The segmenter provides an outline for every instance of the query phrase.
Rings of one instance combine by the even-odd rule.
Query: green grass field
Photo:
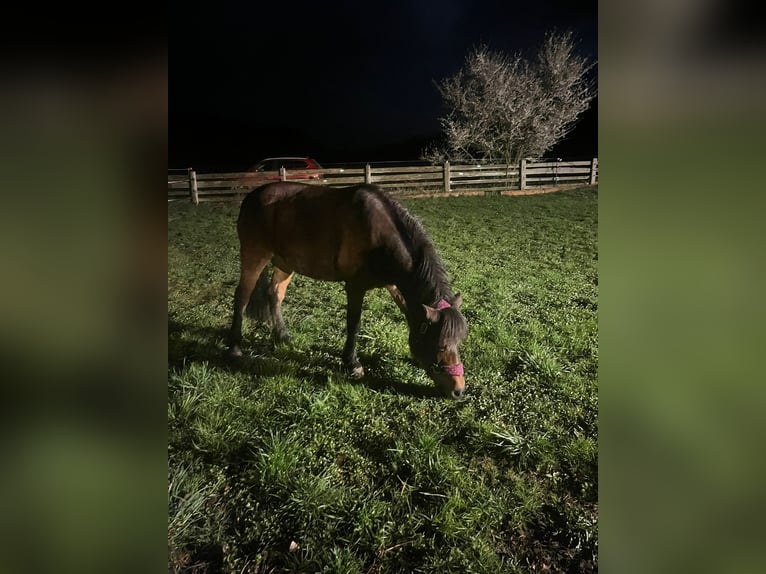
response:
[[[422,221],[440,252],[456,292],[460,292],[470,332],[460,354],[466,370],[466,401],[452,402],[437,396],[427,376],[409,361],[406,323],[385,289],[366,294],[358,352],[367,374],[360,382],[345,377],[340,358],[345,335],[345,296],[341,285],[295,276],[282,309],[293,343],[274,347],[265,326],[245,323],[242,363],[232,365],[223,356],[233,294],[238,278],[238,246],[235,227],[238,205],[169,203],[168,292],[169,330],[168,546],[170,571],[387,573],[391,572],[592,572],[598,566],[597,481],[598,400],[597,395],[597,188],[585,188],[535,196],[507,197],[492,196],[402,200],[406,207]]]

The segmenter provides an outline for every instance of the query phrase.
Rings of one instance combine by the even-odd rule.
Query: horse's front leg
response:
[[[347,337],[342,356],[343,362],[350,372],[352,377],[358,379],[364,375],[364,370],[356,355],[356,339],[359,332],[362,306],[365,290],[351,286],[346,285],[347,303]]]
[[[394,301],[400,309],[402,313],[406,316],[407,314],[407,308],[406,301],[396,285],[387,285],[386,287]]]

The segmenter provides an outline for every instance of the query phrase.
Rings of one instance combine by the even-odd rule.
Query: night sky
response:
[[[170,6],[169,96],[169,168],[195,167],[199,170],[242,170],[264,157],[279,155],[310,155],[323,164],[401,160],[417,160],[424,145],[440,133],[438,118],[445,112],[434,82],[455,73],[462,65],[468,50],[482,42],[494,50],[534,55],[548,29],[571,30],[577,36],[579,52],[597,61],[597,1],[550,0],[529,2],[474,0],[331,1],[321,2],[173,2]],[[573,158],[597,156],[596,102],[570,137],[549,154]]]

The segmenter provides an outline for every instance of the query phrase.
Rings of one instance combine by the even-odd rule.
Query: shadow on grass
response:
[[[243,356],[236,358],[229,357],[225,343],[227,330],[210,327],[200,327],[183,324],[171,319],[168,322],[168,365],[171,370],[180,371],[192,363],[204,363],[226,372],[235,373],[251,373],[256,376],[289,375],[308,380],[318,386],[326,386],[329,374],[345,373],[340,360],[340,350],[317,344],[305,350],[281,343],[277,353],[274,341],[267,335],[257,332],[250,333],[245,339],[243,346]],[[345,379],[349,384],[365,386],[376,391],[388,391],[417,398],[439,398],[443,396],[435,386],[404,382],[386,374],[384,362],[378,356],[360,353],[360,359],[365,369],[365,376],[357,380],[346,374]]]
[[[442,393],[433,385],[426,385],[404,382],[398,379],[382,374],[385,370],[384,362],[378,356],[366,354],[360,354],[359,358],[365,369],[365,374],[363,378],[356,380],[350,379],[352,384],[360,384],[377,391],[393,390],[396,393],[421,398],[443,398]]]
[[[249,352],[235,362],[227,355],[224,343],[226,336],[226,330],[209,327],[201,327],[183,324],[171,319],[168,323],[168,365],[171,370],[182,370],[191,363],[208,363],[209,365],[228,372],[238,372],[254,366],[254,362],[262,356],[270,356],[273,347],[266,341],[257,340],[252,347],[248,340]]]

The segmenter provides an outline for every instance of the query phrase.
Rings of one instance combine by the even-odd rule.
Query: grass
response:
[[[293,343],[274,346],[264,326],[246,323],[243,361],[237,366],[224,359],[224,342],[238,270],[235,205],[169,204],[169,384],[169,570],[180,572],[465,572],[596,571],[598,562],[597,501],[597,189],[585,188],[537,196],[409,199],[402,202],[421,219],[439,249],[471,329],[460,355],[466,367],[467,400],[457,404],[437,397],[427,377],[408,360],[406,323],[384,289],[366,295],[358,351],[367,373],[361,382],[346,378],[339,358],[345,336],[343,285],[295,276],[283,308]]]

